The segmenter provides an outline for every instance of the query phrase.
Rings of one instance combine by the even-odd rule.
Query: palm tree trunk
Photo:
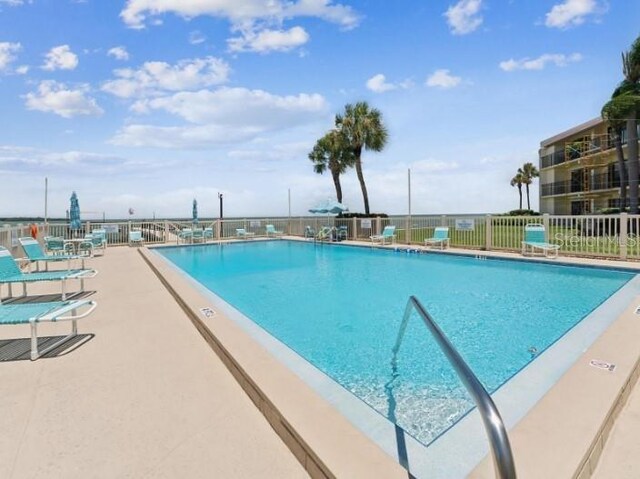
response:
[[[629,171],[629,188],[630,210],[631,214],[638,214],[638,174],[639,170],[638,159],[638,142],[637,127],[636,114],[635,110],[630,112],[629,120],[627,120],[627,144]]]
[[[524,185],[526,186],[526,190],[527,204],[528,210],[531,210],[530,203],[529,188],[529,184],[527,183]]]
[[[340,174],[336,172],[331,172],[334,185],[336,191],[336,195],[338,203],[342,203],[342,192],[340,180]]]
[[[518,187],[519,195],[519,209],[522,210],[522,187],[519,183]]]
[[[360,147],[355,149],[354,153],[356,158],[355,165],[357,175],[360,185],[362,192],[364,204],[365,214],[368,215],[370,214],[368,195],[364,179],[362,170],[361,155],[362,148]]]
[[[621,133],[619,129],[615,129],[613,133],[613,138],[614,146],[616,150],[619,171],[620,193],[620,210],[621,212],[625,211],[626,203],[626,198],[627,180],[626,169],[624,161],[624,155],[621,140]]]

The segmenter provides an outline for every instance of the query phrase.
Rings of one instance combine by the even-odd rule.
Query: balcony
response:
[[[574,193],[580,193],[588,191],[597,191],[620,187],[620,181],[618,176],[613,177],[607,173],[603,173],[590,176],[589,181],[588,188],[585,188],[584,181],[566,180],[543,184],[541,186],[541,196],[550,196]]]

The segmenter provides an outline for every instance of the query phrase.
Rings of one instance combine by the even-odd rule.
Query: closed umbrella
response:
[[[199,223],[198,216],[197,201],[195,198],[193,201],[192,214],[192,218],[193,224],[197,225]]]
[[[70,229],[75,231],[80,230],[82,226],[80,216],[80,209],[78,200],[76,192],[74,191],[71,196],[70,201],[69,220],[70,218]]]

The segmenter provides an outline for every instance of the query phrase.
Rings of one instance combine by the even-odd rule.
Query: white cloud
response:
[[[287,51],[305,44],[310,39],[308,34],[302,27],[296,26],[288,30],[279,30],[265,29],[260,31],[256,31],[252,28],[241,30],[241,36],[228,39],[227,41],[230,51],[240,52],[243,51],[251,51],[261,53],[266,53],[270,51]]]
[[[591,15],[595,15],[603,13],[607,10],[606,4],[599,5],[596,0],[565,0],[564,2],[553,6],[551,10],[546,15],[545,24],[547,27],[564,29],[584,23],[587,17]]]
[[[0,72],[8,69],[9,64],[16,60],[16,53],[21,50],[21,43],[0,42]]]
[[[393,90],[397,88],[394,84],[386,82],[386,77],[382,74],[377,74],[366,81],[366,87],[370,90],[377,93],[382,93],[388,91]]]
[[[449,7],[445,13],[447,21],[452,33],[458,35],[464,35],[473,32],[482,24],[483,19],[480,13],[482,5],[482,0],[461,0],[456,4]]]
[[[438,69],[427,78],[425,84],[430,87],[436,87],[444,89],[454,88],[460,84],[462,80],[461,78],[450,74],[448,69]]]
[[[100,115],[104,112],[97,104],[95,100],[87,95],[89,89],[88,85],[81,85],[74,89],[70,89],[65,85],[55,81],[47,80],[40,83],[37,92],[32,92],[25,95],[26,105],[29,110],[35,110],[53,113],[66,118],[70,118],[81,115],[86,115],[95,116]]]
[[[149,125],[134,124],[123,127],[110,142],[118,146],[187,149],[197,149],[249,140],[259,132],[247,127],[240,129],[236,128],[222,127],[218,125],[164,127]]]
[[[193,45],[197,45],[202,43],[206,41],[206,36],[201,32],[197,30],[189,32],[189,43]]]
[[[17,6],[22,5],[26,3],[31,3],[31,1],[25,2],[25,0],[0,0],[0,5],[2,4],[6,4],[10,6]]]
[[[138,124],[125,126],[114,138],[112,142],[119,145],[138,146],[150,146],[168,148],[200,148],[213,145],[234,143],[252,139],[263,133],[289,129],[323,119],[327,113],[327,105],[325,100],[320,94],[303,94],[287,96],[277,96],[261,90],[250,90],[243,88],[221,88],[214,91],[182,92],[166,97],[138,101],[132,108],[135,112],[148,112],[159,110],[167,112],[196,125],[165,127]]]
[[[559,67],[563,67],[571,63],[579,62],[584,58],[578,52],[570,55],[558,54],[544,54],[535,59],[525,58],[519,60],[511,59],[500,62],[499,66],[503,70],[509,72],[519,70],[543,70],[547,64],[553,64]]]
[[[170,96],[141,101],[147,110],[163,110],[178,116],[190,122],[202,124],[213,123],[240,127],[244,126],[255,127],[260,130],[266,130],[303,122],[310,116],[316,119],[318,114],[323,114],[327,108],[326,100],[319,94],[304,94],[284,96],[274,95],[262,90],[251,90],[244,88],[221,88],[215,91],[205,90],[194,92],[180,92]]]
[[[107,55],[110,56],[114,57],[115,59],[124,61],[129,60],[130,57],[128,52],[124,46],[118,46],[112,48],[108,50]]]
[[[16,73],[22,75],[27,74],[30,68],[28,65],[22,65],[18,67],[15,70]]]
[[[122,98],[142,97],[160,94],[163,91],[172,91],[191,90],[203,87],[221,84],[227,81],[230,70],[229,65],[223,60],[212,57],[180,60],[177,64],[173,65],[163,62],[146,62],[138,69],[119,69],[114,71],[116,79],[103,83],[102,90]]]
[[[52,71],[60,69],[71,70],[75,69],[78,64],[78,57],[70,49],[69,45],[61,45],[52,48],[45,56],[45,62],[41,69]]]
[[[172,13],[187,18],[203,15],[225,18],[229,20],[235,25],[245,24],[257,21],[280,21],[300,16],[315,17],[338,24],[345,28],[355,27],[359,22],[359,16],[348,5],[334,4],[332,0],[300,0],[296,1],[274,0],[174,0],[129,0],[120,15],[124,22],[131,28],[143,28],[147,18],[167,13]]]

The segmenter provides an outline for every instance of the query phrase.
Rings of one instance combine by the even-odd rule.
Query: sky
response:
[[[308,209],[336,195],[330,175],[317,175],[307,156],[316,141],[334,126],[334,117],[348,104],[363,101],[380,110],[390,136],[382,152],[364,151],[362,161],[372,212],[406,215],[408,208],[408,169],[411,173],[412,214],[501,213],[518,207],[518,192],[508,182],[525,161],[537,164],[540,141],[596,117],[622,76],[620,56],[640,33],[640,1],[631,0],[131,0],[0,0],[0,216],[44,215],[45,182],[48,178],[48,216],[64,217],[72,190],[78,193],[83,219],[125,218],[132,207],[133,218],[190,217],[193,198],[198,200],[200,217],[218,216],[218,193],[224,194],[224,216],[287,216],[290,191],[292,215],[305,215]],[[364,211],[361,191],[354,170],[342,175],[344,202],[353,213]],[[538,181],[531,187],[532,208],[538,208]]]

